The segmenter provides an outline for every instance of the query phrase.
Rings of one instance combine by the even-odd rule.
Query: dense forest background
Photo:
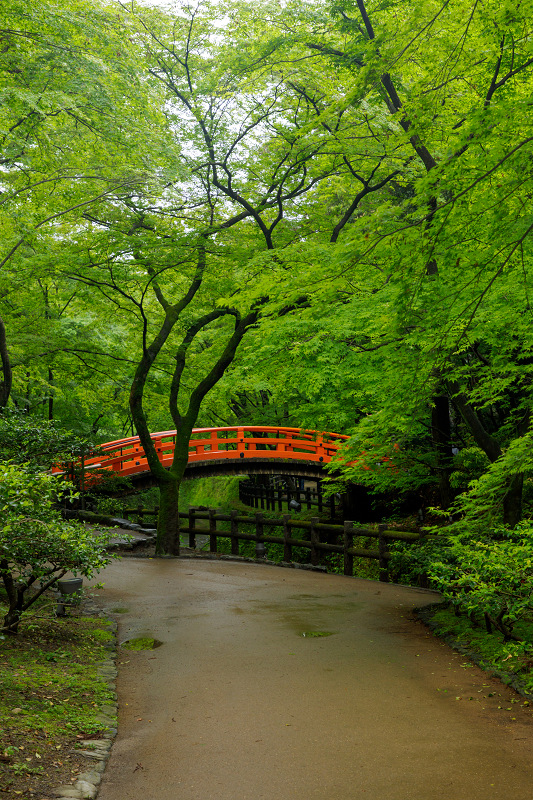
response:
[[[234,424],[283,424],[349,434],[351,438],[339,464],[342,478],[398,495],[410,491],[474,526],[519,525],[531,499],[532,262],[533,120],[533,3],[529,0],[340,0],[179,3],[169,11],[143,3],[4,0],[0,8],[0,329],[2,437],[16,443],[21,418],[103,442],[139,432],[162,495],[161,529],[169,550],[176,526],[177,498],[192,427]],[[176,428],[181,436],[172,471],[163,471],[150,447],[149,432]],[[395,469],[380,469],[379,462],[392,455]]]

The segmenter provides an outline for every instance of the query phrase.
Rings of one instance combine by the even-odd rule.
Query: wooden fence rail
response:
[[[218,538],[230,538],[231,555],[239,555],[239,541],[255,541],[255,554],[258,559],[265,558],[265,544],[272,543],[283,545],[283,562],[292,562],[292,548],[297,547],[310,550],[310,564],[319,565],[320,553],[338,553],[343,555],[343,573],[353,577],[354,558],[376,559],[379,563],[379,580],[385,582],[389,580],[388,565],[391,555],[387,544],[392,541],[416,542],[425,535],[423,531],[405,528],[389,530],[385,524],[373,528],[363,527],[352,521],[345,521],[343,526],[320,522],[318,517],[307,520],[297,519],[288,514],[276,519],[269,518],[260,512],[245,516],[233,511],[228,514],[218,513],[213,509],[201,510],[196,507],[190,507],[188,512],[179,512],[180,520],[187,521],[186,525],[180,525],[180,533],[189,535],[188,545],[192,549],[196,549],[196,536],[200,533],[209,537],[209,552],[218,553]],[[354,546],[354,537],[376,538],[376,549]],[[139,508],[124,510],[141,515],[157,514],[157,509],[153,510]],[[269,528],[282,528],[282,535],[274,535],[264,531]],[[295,538],[294,533],[299,530],[307,532],[307,538]],[[217,522],[229,523],[229,530],[217,529]],[[198,528],[198,521],[206,522],[207,526]],[[241,526],[247,526],[253,530],[245,532]],[[327,534],[330,541],[321,541]]]

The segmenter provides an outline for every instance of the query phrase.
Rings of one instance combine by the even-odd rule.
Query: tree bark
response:
[[[0,383],[0,409],[6,408],[9,399],[12,386],[12,371],[7,342],[5,326],[2,318],[0,316],[0,357],[3,379]]]
[[[486,431],[479,417],[456,381],[449,381],[448,384],[453,400],[465,422],[469,428],[477,444],[485,453],[492,463],[496,461],[502,454],[501,448],[497,440]]]
[[[450,483],[450,475],[452,468],[451,426],[449,400],[448,396],[442,394],[434,397],[434,404],[432,410],[431,423],[433,444],[435,453],[441,505],[445,510],[449,507],[453,499]]]
[[[474,409],[460,390],[457,382],[448,382],[455,403],[478,445],[485,453],[492,464],[503,454],[498,442],[486,431]],[[524,477],[523,473],[517,473],[509,477],[507,490],[503,500],[503,522],[513,528],[517,525],[522,516],[522,502]],[[530,414],[526,413],[519,427],[519,432],[522,436],[527,430],[530,420]]]
[[[179,511],[179,491],[181,479],[169,473],[168,480],[159,482],[159,510],[157,526],[156,556],[178,556],[180,552]]]
[[[523,487],[524,477],[523,473],[519,473],[512,476],[509,481],[509,486],[506,494],[503,500],[503,522],[513,528],[519,523],[522,517],[522,507]]]

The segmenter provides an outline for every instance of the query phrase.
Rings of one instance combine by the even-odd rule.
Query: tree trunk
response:
[[[179,509],[179,490],[181,479],[169,474],[168,480],[158,481],[160,494],[156,544],[156,556],[178,556],[180,552]]]
[[[503,521],[513,529],[522,518],[522,504],[523,482],[524,478],[523,473],[513,475],[510,479],[507,492],[503,500]]]
[[[54,391],[53,389],[54,375],[52,370],[49,366],[48,373],[49,394],[48,399],[48,420],[52,421],[54,417]]]
[[[449,400],[447,395],[436,395],[434,399],[434,403],[431,420],[433,445],[435,453],[441,505],[443,509],[447,509],[453,500],[450,484],[450,475],[452,467],[451,423],[450,418]]]
[[[7,633],[17,635],[23,608],[23,592],[19,591],[17,585],[10,572],[8,563],[6,559],[2,559],[0,566],[1,574],[8,600],[8,609],[3,620],[3,630]]]
[[[0,360],[2,372],[2,381],[0,381],[0,409],[6,407],[10,396],[12,385],[12,371],[9,353],[7,345],[6,332],[4,322],[0,316]]]
[[[22,611],[17,607],[10,607],[4,617],[3,622],[3,626],[2,630],[7,634],[16,635],[18,632]]]

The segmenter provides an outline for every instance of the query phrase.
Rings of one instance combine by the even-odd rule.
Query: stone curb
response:
[[[116,683],[117,669],[116,665],[117,649],[117,623],[111,619],[95,605],[91,599],[84,601],[82,612],[84,616],[95,616],[107,619],[110,624],[110,629],[113,634],[113,639],[106,647],[110,652],[109,656],[98,665],[97,672],[98,676],[104,679],[108,687],[113,693],[113,702],[107,702],[99,709],[100,713],[97,717],[107,729],[101,739],[91,740],[83,740],[79,743],[84,749],[70,751],[87,760],[87,769],[79,774],[73,784],[60,786],[54,789],[52,794],[59,798],[70,798],[76,800],[94,800],[97,796],[99,787],[117,730],[117,706]]]

